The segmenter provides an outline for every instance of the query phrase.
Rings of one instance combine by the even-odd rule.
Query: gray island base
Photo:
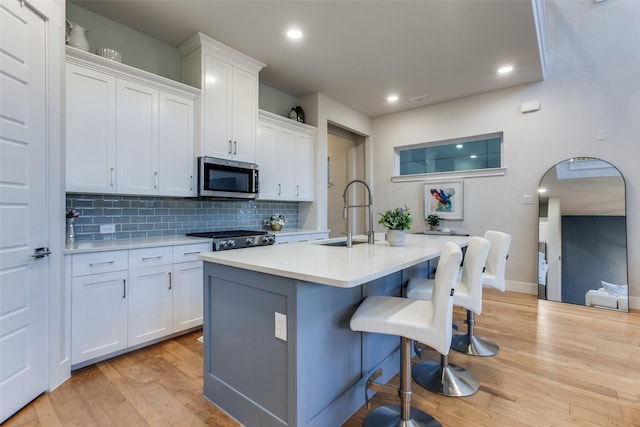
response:
[[[349,328],[350,318],[364,297],[371,295],[401,295],[402,285],[411,277],[427,275],[434,267],[428,263],[439,255],[439,249],[448,239],[465,246],[468,238],[436,236],[408,236],[407,247],[391,248],[382,240],[373,245],[362,244],[350,249],[324,246],[313,243],[282,245],[289,248],[270,247],[202,254],[201,258],[205,260],[204,279],[204,396],[246,426],[340,426],[365,403],[364,389],[367,378],[375,369],[383,368],[383,375],[378,381],[387,381],[399,371],[399,337],[355,332]],[[373,259],[369,266],[353,265],[356,272],[349,272],[349,263],[361,263],[365,259]],[[315,268],[310,264],[309,256],[315,256]],[[290,257],[296,256],[301,259],[293,264]],[[267,266],[266,258],[273,260]]]

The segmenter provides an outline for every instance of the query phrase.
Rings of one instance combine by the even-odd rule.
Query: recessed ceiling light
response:
[[[461,144],[458,144],[457,143],[456,148],[460,149],[463,148],[463,145]]]
[[[477,155],[473,154],[475,155],[471,155],[470,158],[474,159],[477,158]]]
[[[292,39],[300,39],[302,36],[302,32],[298,29],[292,28],[294,29],[289,29],[287,32],[287,36]]]
[[[545,193],[547,190],[545,188],[541,188],[537,191],[540,193]]]
[[[498,74],[505,74],[510,72],[513,70],[513,66],[509,65],[506,65],[501,67],[497,70]]]
[[[387,101],[390,102],[397,102],[399,98],[398,95],[391,95],[387,97]]]

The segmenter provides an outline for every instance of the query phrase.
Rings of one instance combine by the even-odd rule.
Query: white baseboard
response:
[[[512,281],[506,280],[506,290],[523,293],[537,295],[538,293],[538,284],[534,283]],[[640,297],[630,296],[629,299],[629,308],[635,310],[640,310]]]
[[[535,283],[521,282],[506,280],[506,290],[523,293],[537,295],[538,293],[538,284]]]

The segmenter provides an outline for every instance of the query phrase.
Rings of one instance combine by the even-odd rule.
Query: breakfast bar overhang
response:
[[[410,277],[425,276],[434,268],[428,264],[439,256],[442,247],[448,240],[465,247],[469,237],[409,234],[403,247],[391,247],[385,242],[383,234],[378,234],[375,244],[355,244],[352,248],[329,246],[332,241],[277,245],[244,250],[205,253],[200,256],[205,262],[204,275],[204,396],[246,426],[339,426],[365,403],[364,385],[369,374],[379,368],[383,369],[382,381],[387,381],[399,371],[399,338],[392,336],[354,332],[348,327],[351,316],[364,297],[371,295],[401,295],[402,286]]]

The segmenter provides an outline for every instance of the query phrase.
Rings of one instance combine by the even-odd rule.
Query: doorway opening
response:
[[[330,231],[330,237],[340,237],[348,228],[347,220],[343,216],[344,199],[343,198],[344,190],[348,182],[354,179],[366,180],[365,143],[365,137],[329,123],[327,142],[327,172],[328,176],[327,203],[327,224]],[[362,234],[366,232],[368,213],[365,209],[351,209],[348,214],[348,219],[351,223],[351,229],[354,235]],[[367,195],[363,186],[351,186],[347,196],[350,204],[367,204]]]

